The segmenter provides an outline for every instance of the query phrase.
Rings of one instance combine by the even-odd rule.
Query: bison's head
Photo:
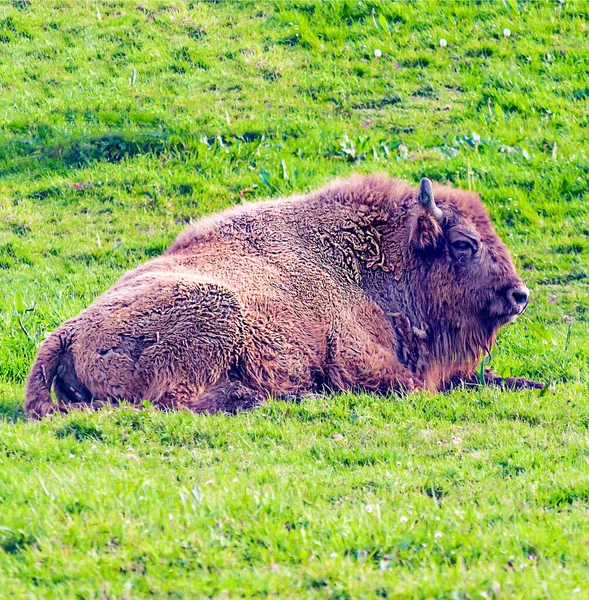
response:
[[[511,321],[525,310],[529,299],[529,291],[517,273],[507,249],[494,230],[488,214],[477,195],[469,192],[442,187],[433,188],[430,179],[423,179],[418,192],[410,231],[412,252],[418,275],[417,299],[420,306],[419,311],[429,325],[437,353],[448,359],[476,360],[482,351],[490,348],[500,327]]]

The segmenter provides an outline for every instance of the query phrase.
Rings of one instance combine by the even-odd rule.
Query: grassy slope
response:
[[[399,4],[371,2],[227,3],[52,1],[2,0],[0,8],[0,594],[58,597],[121,597],[237,593],[354,597],[571,597],[589,597],[586,580],[589,500],[588,295],[587,127],[589,9],[582,3],[489,3]],[[24,379],[39,341],[59,323],[78,312],[128,268],[161,251],[189,219],[250,199],[307,190],[349,171],[385,171],[415,182],[423,175],[480,191],[533,293],[527,316],[502,333],[493,366],[501,373],[535,377],[555,384],[544,396],[484,390],[402,398],[334,397],[288,406],[275,403],[238,417],[137,413],[121,409],[27,424],[20,409]]]

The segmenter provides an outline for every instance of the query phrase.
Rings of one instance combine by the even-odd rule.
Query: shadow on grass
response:
[[[15,423],[25,421],[27,420],[27,416],[23,408],[22,401],[20,404],[16,398],[9,402],[0,402],[0,421]]]
[[[24,398],[24,387],[20,381],[0,379],[0,422],[15,422],[27,420],[27,416],[23,408]]]
[[[188,149],[187,143],[176,136],[167,133],[157,132],[136,134],[110,133],[104,135],[78,138],[62,144],[48,145],[35,138],[23,138],[10,140],[0,143],[0,164],[5,166],[0,170],[0,174],[5,175],[19,171],[26,166],[28,169],[48,163],[53,167],[80,168],[94,161],[103,161],[114,163],[143,154],[151,154],[158,155],[170,152],[182,152]]]
[[[237,143],[259,145],[262,140],[277,136],[272,132],[250,131],[220,135],[216,133],[207,135],[202,132],[173,133],[157,131],[153,132],[134,133],[112,132],[96,136],[84,136],[53,144],[48,143],[40,137],[23,137],[0,141],[0,177],[24,171],[40,171],[48,169],[59,170],[80,168],[97,161],[116,163],[141,155],[151,154],[155,156],[170,155],[177,157],[189,154],[198,156],[203,147],[216,150],[225,149]],[[283,134],[281,138],[298,137],[297,134]]]

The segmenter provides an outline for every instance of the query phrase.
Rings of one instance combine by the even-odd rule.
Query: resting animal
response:
[[[442,390],[458,382],[476,383],[476,369],[482,354],[490,349],[500,328],[525,310],[530,297],[477,194],[436,185],[423,178],[419,189],[384,176],[353,176],[306,195],[240,206],[197,222],[181,233],[164,254],[131,271],[89,307],[54,331],[41,347],[28,379],[24,408],[34,417],[81,407],[99,407],[108,401],[126,400],[139,406],[144,400],[163,408],[181,408],[197,411],[233,411],[254,406],[269,397],[290,398],[323,390],[364,390],[379,393],[417,389]],[[503,380],[487,371],[484,378],[490,383],[514,387],[543,387],[538,383],[518,377]]]

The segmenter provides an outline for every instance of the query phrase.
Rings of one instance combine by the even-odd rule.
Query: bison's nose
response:
[[[507,299],[510,305],[519,313],[523,312],[528,304],[530,293],[527,287],[523,285],[518,285],[508,289],[507,294]]]

